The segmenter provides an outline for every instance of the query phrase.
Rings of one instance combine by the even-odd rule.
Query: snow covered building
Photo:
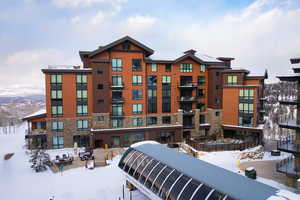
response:
[[[284,194],[280,197],[276,197],[278,190],[272,187],[224,169],[174,150],[170,149],[163,145],[153,142],[141,142],[133,145],[124,153],[119,163],[119,167],[125,174],[127,181],[147,196],[152,200],[159,200],[163,199],[174,200],[232,200],[236,199],[243,200],[288,199],[290,198],[284,198]]]
[[[204,140],[228,137],[245,139],[245,135],[255,135],[259,126],[258,114],[261,107],[258,99],[262,98],[265,76],[249,76],[247,72],[239,72],[231,69],[231,63],[234,58],[222,57],[215,58],[201,54],[193,50],[189,50],[174,58],[162,60],[153,58],[154,50],[128,36],[120,39],[91,51],[80,51],[79,55],[83,64],[83,68],[76,66],[50,66],[42,71],[45,75],[46,101],[46,113],[42,116],[33,116],[24,119],[31,123],[27,138],[40,143],[38,138],[43,137],[42,143],[49,148],[55,148],[72,147],[76,141],[79,146],[91,146],[96,148],[107,146],[111,147],[128,146],[135,142],[146,140],[155,140],[162,143],[179,142],[186,138],[192,138]],[[245,92],[244,101],[240,100],[241,91]],[[44,123],[42,128],[37,128],[40,122]],[[242,110],[238,109],[240,105],[245,105]],[[250,96],[247,100],[248,91]],[[222,134],[225,129],[226,134]]]
[[[297,92],[296,99],[284,99],[280,101],[280,105],[297,106],[297,116],[295,120],[290,120],[286,122],[279,123],[279,128],[285,128],[295,130],[295,135],[284,139],[278,142],[277,146],[278,150],[290,153],[294,156],[292,156],[287,158],[278,163],[276,167],[278,172],[285,173],[287,177],[287,184],[291,186],[296,186],[297,181],[300,177],[300,58],[291,58],[290,61],[292,65],[294,74],[278,76],[281,81],[296,82]]]

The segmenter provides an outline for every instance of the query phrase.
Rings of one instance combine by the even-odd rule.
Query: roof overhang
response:
[[[37,115],[36,115],[23,118],[22,117],[22,121],[28,121],[36,119],[45,118],[46,117],[46,113],[41,114]]]
[[[91,129],[91,132],[94,133],[113,133],[117,132],[130,131],[153,130],[157,129],[162,130],[178,129],[182,129],[182,125],[171,125],[169,126],[155,126],[139,127],[123,128],[104,129]]]
[[[46,74],[49,73],[73,73],[71,74],[78,73],[92,73],[92,70],[90,69],[42,69],[42,72]]]
[[[245,131],[249,131],[262,133],[263,132],[263,128],[261,127],[246,127],[242,126],[228,125],[222,125],[222,128],[225,130],[234,130]]]

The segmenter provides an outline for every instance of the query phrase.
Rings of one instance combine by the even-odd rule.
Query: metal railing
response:
[[[284,138],[283,138],[278,141],[277,142],[277,149],[284,149],[297,152],[300,152],[300,144],[296,144],[295,141],[295,137],[293,136],[289,136]]]
[[[294,165],[294,160],[293,156],[290,156],[286,158],[277,163],[276,164],[276,171],[279,172],[294,176],[298,177],[299,179],[300,175],[300,170],[295,168]]]
[[[204,151],[208,152],[217,151],[226,151],[241,150],[245,150],[245,149],[254,147],[260,144],[257,142],[252,142],[234,143],[227,143],[221,144],[215,143],[217,144],[206,144],[198,142],[193,140],[188,139],[187,138],[186,143],[195,149],[199,151]]]

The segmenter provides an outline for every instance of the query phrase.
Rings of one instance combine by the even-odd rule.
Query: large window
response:
[[[62,90],[51,90],[51,99],[62,99]]]
[[[157,64],[153,63],[151,65],[151,72],[157,72]]]
[[[87,99],[87,90],[77,90],[77,98],[80,99]]]
[[[156,113],[157,111],[157,90],[155,89],[148,89],[148,112],[151,113]]]
[[[115,116],[122,116],[123,114],[123,105],[121,104],[112,104],[112,115]]]
[[[197,97],[200,98],[204,98],[205,96],[205,90],[203,89],[197,89]]]
[[[61,121],[52,121],[51,125],[52,127],[51,126],[52,131],[63,131],[64,127],[64,123]]]
[[[142,118],[138,117],[140,118],[133,118],[132,121],[132,126],[137,127],[142,126],[143,125],[143,121]]]
[[[114,128],[124,127],[123,126],[123,120],[121,119],[112,119],[111,121],[113,129]]]
[[[152,76],[148,76],[148,86],[156,86],[157,84],[157,76],[151,75]]]
[[[198,76],[198,85],[204,85],[205,83],[205,76]]]
[[[122,86],[122,76],[120,75],[112,75],[112,86]]]
[[[88,113],[88,106],[86,105],[77,105],[77,115],[87,115]]]
[[[206,66],[203,64],[201,64],[200,67],[200,72],[205,72],[206,70]]]
[[[142,112],[142,104],[133,104],[132,110],[133,108],[133,114],[141,114]]]
[[[88,130],[88,120],[77,120],[77,130]]]
[[[142,94],[142,90],[132,90],[132,99],[135,100],[141,100],[143,98]]]
[[[133,85],[142,85],[142,76],[140,75],[133,75],[132,79],[134,79],[132,81]]]
[[[122,71],[122,59],[117,58],[113,58],[112,61],[112,71]]]
[[[51,110],[52,116],[62,116],[63,114],[63,110],[61,105],[57,106],[51,106]]]
[[[192,72],[193,71],[193,67],[192,64],[180,64],[180,72]]]
[[[157,117],[148,117],[147,120],[147,124],[150,125],[157,124]]]
[[[237,83],[237,76],[227,76],[227,84],[232,85],[236,85]]]
[[[125,134],[124,137],[125,146],[129,146],[134,143],[142,141],[144,141],[144,134],[142,133],[134,133],[130,134]]]
[[[163,87],[162,92],[162,112],[166,113],[167,112],[171,112],[171,88],[169,88]]]
[[[171,64],[166,64],[165,67],[165,72],[171,72]]]
[[[239,106],[239,112],[248,113],[253,113],[253,104],[244,103],[240,103]]]
[[[86,84],[87,82],[87,75],[79,74],[77,75],[76,76],[76,83],[79,84]]]
[[[53,136],[52,139],[52,145],[53,149],[59,149],[64,147],[64,137],[62,136]]]
[[[170,85],[171,83],[171,76],[162,76],[162,84],[165,85]]]
[[[239,94],[240,99],[253,99],[254,97],[254,90],[252,89],[240,89]]]
[[[61,84],[62,82],[62,75],[60,74],[51,74],[50,76],[50,80],[51,84]]]
[[[132,59],[132,69],[134,72],[138,72],[142,71],[142,60],[140,59]]]

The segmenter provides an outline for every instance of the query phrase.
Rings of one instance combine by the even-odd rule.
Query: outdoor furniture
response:
[[[63,154],[62,158],[60,158],[57,154],[55,161],[54,161],[57,166],[64,165],[71,165],[74,159],[71,155],[71,157],[66,155],[67,154]]]

